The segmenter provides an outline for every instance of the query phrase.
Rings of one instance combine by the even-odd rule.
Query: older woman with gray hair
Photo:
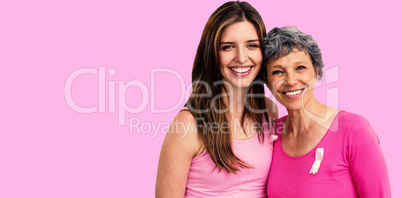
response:
[[[286,107],[289,115],[278,119],[275,125],[275,132],[279,139],[275,140],[273,159],[268,184],[268,198],[285,197],[297,198],[302,197],[334,197],[338,198],[367,197],[391,197],[389,181],[385,160],[379,145],[379,140],[367,120],[362,116],[345,111],[332,108],[321,103],[316,99],[313,92],[315,83],[323,76],[323,64],[321,52],[313,38],[309,35],[302,32],[296,27],[273,28],[264,39],[265,51],[264,57],[266,62],[266,82],[277,101]]]

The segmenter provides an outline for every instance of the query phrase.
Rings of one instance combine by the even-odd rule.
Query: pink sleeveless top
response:
[[[206,150],[200,155],[193,158],[188,176],[185,197],[218,197],[255,198],[266,197],[267,187],[267,181],[272,159],[273,148],[272,144],[269,140],[269,135],[267,132],[262,143],[258,140],[258,134],[246,140],[232,140],[232,147],[236,156],[254,167],[249,169],[241,169],[237,174],[229,173],[225,170],[218,172],[218,168],[214,170],[215,165]]]

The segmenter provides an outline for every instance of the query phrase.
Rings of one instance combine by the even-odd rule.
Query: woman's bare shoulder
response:
[[[188,175],[191,165],[193,157],[197,154],[201,147],[201,145],[198,136],[194,118],[190,112],[186,110],[183,110],[173,119],[168,132],[165,137],[161,150],[159,161],[156,185],[156,197],[165,197],[166,194],[172,195],[176,195],[183,197],[185,190]]]
[[[175,145],[180,146],[189,151],[195,155],[200,152],[203,146],[202,141],[198,134],[196,122],[194,117],[189,110],[182,110],[173,120],[171,124],[168,132],[165,138],[165,142],[171,143]]]

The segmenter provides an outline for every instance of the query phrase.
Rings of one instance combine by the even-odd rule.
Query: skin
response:
[[[314,68],[309,55],[304,52],[294,48],[291,53],[274,61],[269,62],[267,66],[268,78],[268,87],[279,102],[286,107],[289,115],[285,122],[286,131],[282,136],[282,148],[289,156],[301,156],[306,154],[312,150],[322,139],[339,111],[339,110],[329,107],[318,102],[313,93],[314,85],[317,80],[317,74]],[[303,90],[301,93],[291,96],[286,95],[285,92]]]
[[[184,196],[188,174],[191,164],[192,158],[201,153],[203,149],[203,143],[201,139],[196,133],[195,122],[190,112],[186,111],[181,111],[175,118],[166,136],[161,150],[158,168],[155,197],[160,198],[175,198],[184,197]]]
[[[230,104],[228,117],[233,139],[241,140],[248,139],[257,133],[258,129],[253,126],[253,120],[246,120],[245,131],[241,128],[241,116],[245,103],[244,98],[245,90],[252,82],[256,77],[260,71],[263,57],[259,44],[258,36],[253,24],[248,21],[243,21],[231,25],[225,28],[222,34],[218,53],[220,58],[223,79],[226,83],[225,86],[229,96],[224,100],[226,104]],[[244,68],[251,67],[249,74],[245,76],[237,75],[230,69],[233,67],[237,68],[241,67]],[[266,102],[272,109],[276,110],[276,105],[270,100],[266,98]]]
[[[229,97],[223,98],[227,105],[230,100],[228,117],[232,138],[241,140],[250,138],[258,132],[252,126],[252,120],[246,121],[246,132],[242,130],[239,124],[236,124],[236,120],[240,123],[240,118],[245,103],[244,98],[244,92],[246,88],[254,79],[257,75],[261,67],[262,58],[262,54],[259,47],[251,46],[258,42],[258,37],[255,29],[250,22],[246,21],[233,24],[225,28],[221,37],[221,45],[218,52],[220,56],[221,66],[221,71],[227,84],[228,92]],[[175,118],[165,138],[161,151],[159,162],[156,185],[156,197],[173,198],[184,196],[189,171],[192,159],[202,153],[205,148],[202,140],[197,134],[195,121],[190,112],[186,111],[181,111]],[[237,66],[252,65],[253,67],[249,75],[240,78],[232,73],[228,67],[233,66]],[[267,106],[274,112],[269,112],[273,119],[277,119],[277,107],[271,100],[266,99]],[[250,40],[257,40],[257,42],[253,41]]]
[[[219,54],[221,65],[221,71],[224,80],[229,82],[231,86],[235,89],[241,89],[244,91],[245,88],[250,85],[257,75],[261,68],[262,59],[263,59],[261,50],[259,44],[258,36],[256,31],[254,27],[249,21],[244,21],[233,24],[229,26],[222,32],[220,46],[219,50]],[[230,68],[233,67],[241,67],[246,68],[248,67],[251,66],[251,72],[246,76],[241,76],[235,75]]]

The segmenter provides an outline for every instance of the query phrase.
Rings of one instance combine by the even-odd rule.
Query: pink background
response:
[[[152,106],[158,109],[167,109],[177,104],[182,106],[188,94],[180,88],[180,80],[170,72],[156,72],[152,81],[152,69],[170,69],[178,72],[186,87],[191,84],[191,68],[197,46],[204,26],[211,13],[225,1],[186,1],[182,0],[158,1],[40,1],[1,1],[0,6],[0,89],[1,93],[0,106],[1,117],[0,126],[0,197],[153,197],[158,158],[167,125],[180,109],[176,108],[166,113],[152,112]],[[317,1],[249,1],[262,15],[268,30],[277,26],[294,25],[314,36],[322,50],[326,70],[339,65],[338,80],[330,85],[315,89],[320,101],[325,102],[326,88],[335,87],[338,91],[338,108],[363,115],[368,119],[379,137],[388,167],[393,197],[402,197],[401,144],[401,129],[396,125],[400,122],[401,98],[398,89],[402,71],[400,57],[401,35],[400,20],[402,16],[398,1],[385,0],[376,3],[365,1],[339,1],[325,2]],[[96,71],[100,66],[117,72],[114,76],[106,75],[105,112],[81,113],[74,110],[65,99],[65,84],[71,73],[82,68],[91,68]],[[72,96],[76,104],[86,107],[98,106],[98,75],[85,74],[78,77],[72,83]],[[119,125],[119,106],[125,103],[118,87],[119,81],[126,84],[130,82],[145,85],[145,92],[138,86],[128,87],[125,98],[127,105],[136,108],[142,103],[144,108],[141,112],[125,114],[125,125]],[[143,129],[138,131],[130,127],[130,119],[139,120]],[[115,112],[109,104],[109,95],[115,102]],[[285,110],[281,107],[279,115],[284,116]],[[115,83],[115,91],[107,89]],[[151,92],[154,99],[154,106],[151,102]]]

